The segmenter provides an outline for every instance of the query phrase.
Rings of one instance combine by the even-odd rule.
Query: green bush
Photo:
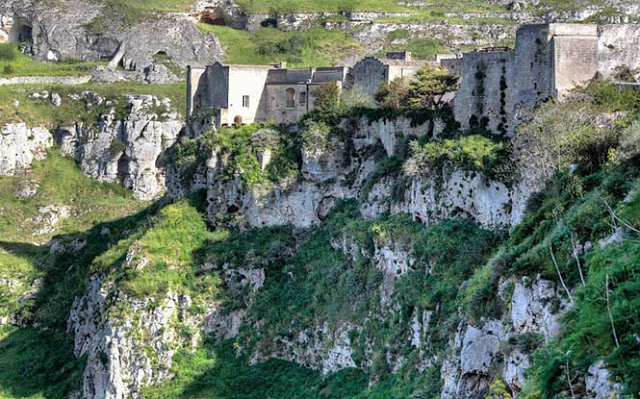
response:
[[[446,163],[450,163],[455,167],[482,172],[490,177],[498,164],[505,156],[503,152],[504,146],[501,142],[497,142],[493,140],[480,135],[471,135],[469,136],[464,136],[458,139],[446,139],[442,141],[432,141],[420,146],[417,141],[411,143],[412,155],[414,162],[418,165],[416,172],[425,168],[435,169],[440,165]]]
[[[8,75],[14,74],[15,72],[15,68],[11,65],[5,65],[3,68],[3,74]]]
[[[7,43],[8,44],[0,44],[0,61],[12,61],[17,59],[18,55],[18,51],[15,45]]]

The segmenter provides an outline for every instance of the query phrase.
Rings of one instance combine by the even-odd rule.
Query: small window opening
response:
[[[289,108],[294,108],[295,106],[295,90],[292,88],[288,88],[286,91],[286,107]]]

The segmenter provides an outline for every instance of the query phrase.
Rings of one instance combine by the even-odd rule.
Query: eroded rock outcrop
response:
[[[160,15],[146,14],[142,11],[127,11],[136,13],[133,22],[124,23],[120,20],[122,14],[104,2],[93,2],[89,3],[79,0],[62,0],[53,4],[35,0],[7,0],[0,3],[0,42],[4,36],[6,41],[18,42],[29,41],[27,51],[40,59],[55,62],[67,59],[95,60],[113,57],[122,48],[121,63],[125,68],[138,71],[142,80],[148,75],[145,71],[153,68],[155,54],[161,54],[170,57],[171,62],[184,69],[188,64],[204,65],[220,58],[220,46],[215,37],[202,33],[187,15],[165,13]]]
[[[5,124],[0,131],[0,176],[11,176],[30,167],[34,160],[40,160],[46,158],[46,150],[53,145],[53,136],[48,130],[42,127],[36,127],[30,128],[24,123]]]
[[[197,343],[202,320],[189,319],[187,310],[191,303],[189,297],[170,293],[163,298],[156,298],[150,302],[148,298],[136,299],[119,296],[114,282],[106,281],[98,275],[93,275],[87,293],[83,297],[75,299],[68,322],[68,329],[74,336],[74,354],[79,357],[87,355],[87,363],[82,376],[82,386],[79,396],[84,399],[111,399],[138,398],[142,387],[161,381],[169,377],[172,359],[179,343],[189,348]],[[193,326],[196,335],[186,342],[178,335],[178,323],[183,326]],[[126,303],[126,308],[118,308],[117,302]],[[120,312],[130,312],[127,316]]]
[[[123,119],[118,119],[114,108],[107,114],[102,116],[97,125],[84,125],[80,123],[73,127],[59,130],[58,137],[63,153],[74,157],[87,175],[100,181],[118,183],[132,190],[135,197],[142,200],[150,200],[156,198],[165,191],[165,182],[166,152],[176,141],[184,125],[176,112],[172,110],[170,100],[146,95],[128,96],[124,99],[130,108],[129,114]],[[96,101],[101,102],[105,100],[97,98]]]

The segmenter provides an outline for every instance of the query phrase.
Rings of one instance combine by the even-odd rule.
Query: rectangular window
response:
[[[250,101],[249,96],[246,95],[242,97],[242,106],[248,108],[250,107]]]

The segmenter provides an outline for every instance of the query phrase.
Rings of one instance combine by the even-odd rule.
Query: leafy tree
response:
[[[375,100],[381,108],[388,109],[396,109],[403,108],[407,100],[407,96],[409,88],[409,81],[405,78],[398,78],[388,83],[382,83],[378,91],[375,96]]]
[[[413,108],[434,108],[442,106],[442,97],[445,93],[456,90],[457,83],[458,79],[448,73],[446,69],[428,64],[426,64],[416,75],[410,83],[409,88],[407,93],[406,106]]]
[[[315,107],[321,114],[335,115],[339,114],[341,107],[341,92],[340,88],[336,82],[331,82],[320,85],[314,92],[315,98]]]
[[[485,395],[484,399],[512,399],[511,395],[506,388],[505,383],[501,380],[496,380],[490,387],[490,395]]]

